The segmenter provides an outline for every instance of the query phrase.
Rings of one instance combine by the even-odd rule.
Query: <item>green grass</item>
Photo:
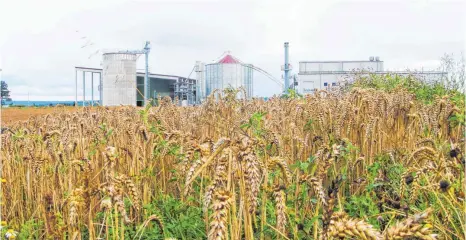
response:
[[[405,91],[412,93],[417,98],[415,99],[422,102],[425,104],[430,105],[434,103],[435,99],[447,96],[449,100],[455,104],[460,109],[460,113],[454,114],[450,119],[452,125],[455,126],[458,124],[465,125],[465,94],[457,89],[447,89],[441,82],[427,83],[419,79],[415,75],[404,76],[393,74],[380,75],[372,74],[368,75],[359,75],[350,87],[351,88],[357,87],[360,88],[368,88],[380,90],[388,92]]]

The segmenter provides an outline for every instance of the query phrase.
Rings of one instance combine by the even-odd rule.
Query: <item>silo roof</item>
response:
[[[241,63],[238,60],[231,55],[229,54],[226,55],[221,59],[217,62],[220,63],[230,63],[234,64],[237,63]]]

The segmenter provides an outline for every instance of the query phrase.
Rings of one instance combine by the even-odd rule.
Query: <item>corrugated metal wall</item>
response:
[[[205,78],[205,95],[204,97],[209,95],[216,89],[222,90],[228,87],[236,88],[243,87],[246,91],[247,97],[250,98],[253,93],[253,70],[250,65],[246,65],[230,63],[217,63],[213,64],[209,64],[205,65],[205,69],[206,73]]]

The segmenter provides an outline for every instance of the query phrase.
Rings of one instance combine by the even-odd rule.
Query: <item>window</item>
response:
[[[328,83],[326,82],[324,82],[324,86],[328,86]]]
[[[334,82],[333,81],[332,86],[336,86],[336,83]]]

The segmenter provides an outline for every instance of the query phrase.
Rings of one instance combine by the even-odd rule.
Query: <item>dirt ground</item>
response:
[[[26,107],[22,108],[12,107],[7,108],[1,108],[1,125],[10,124],[16,122],[14,121],[19,121],[26,120],[33,116],[42,115],[56,112],[69,111],[75,111],[81,108],[71,107]]]

